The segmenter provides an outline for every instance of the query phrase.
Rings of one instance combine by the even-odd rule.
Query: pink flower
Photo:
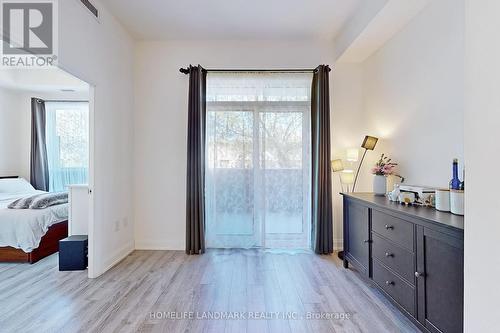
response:
[[[395,173],[395,169],[398,164],[392,161],[393,160],[384,154],[382,154],[380,158],[375,165],[371,170],[371,173],[377,175],[389,176],[390,175],[395,175],[403,180],[405,179]]]
[[[394,166],[389,164],[387,164],[383,166],[381,171],[382,171],[383,174],[387,175],[391,175],[394,171]]]

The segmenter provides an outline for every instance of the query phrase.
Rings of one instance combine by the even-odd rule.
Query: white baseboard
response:
[[[103,266],[102,264],[102,269],[97,269],[95,273],[94,271],[94,276],[89,276],[89,278],[96,278],[98,277],[110,269],[122,260],[132,252],[133,252],[135,248],[134,243],[133,241],[126,244],[115,252],[111,257],[104,261]]]
[[[183,240],[135,240],[135,249],[138,250],[178,250],[185,251],[185,241]],[[333,244],[335,252],[343,249],[343,239],[334,239]]]
[[[334,250],[337,251],[343,250],[343,239],[334,239],[333,244]]]
[[[135,249],[138,250],[178,250],[185,251],[185,240],[135,240]]]

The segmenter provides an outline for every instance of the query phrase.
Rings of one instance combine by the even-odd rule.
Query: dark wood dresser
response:
[[[367,193],[343,193],[344,219],[343,223],[344,241],[344,267],[348,268],[350,263],[364,277],[377,288],[424,332],[463,332],[463,277],[464,221],[463,217],[425,207],[407,206],[391,202],[387,198]]]

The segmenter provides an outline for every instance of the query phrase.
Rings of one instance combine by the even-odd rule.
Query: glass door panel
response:
[[[207,223],[207,247],[250,247],[258,245],[257,228],[254,216],[254,174],[253,165],[254,139],[253,112],[249,111],[208,111],[207,116],[207,155],[206,180]]]
[[[261,149],[260,156],[261,175],[263,179],[264,214],[263,218],[265,226],[265,247],[292,248],[308,248],[307,215],[308,171],[308,163],[305,157],[308,150],[304,140],[304,134],[306,123],[304,118],[304,112],[296,111],[261,111],[259,124],[260,130]]]

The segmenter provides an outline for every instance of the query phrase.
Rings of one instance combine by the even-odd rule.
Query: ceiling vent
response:
[[[95,18],[99,18],[99,13],[97,8],[88,0],[80,0],[80,1],[91,13]]]

